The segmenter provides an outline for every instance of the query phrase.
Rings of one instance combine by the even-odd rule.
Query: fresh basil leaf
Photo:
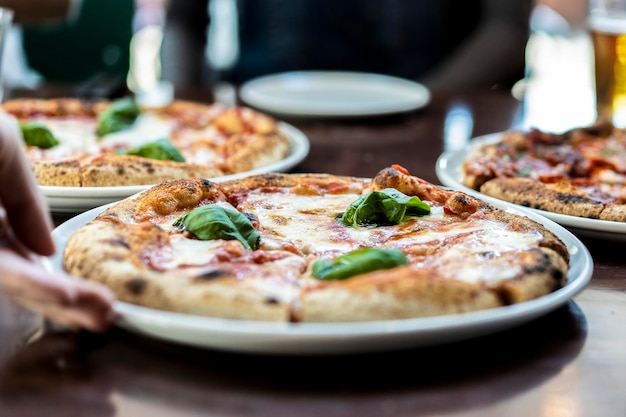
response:
[[[375,191],[361,196],[344,212],[341,219],[341,223],[345,225],[354,227],[366,225],[389,225],[398,224],[402,222],[406,216],[416,216],[425,215],[430,213],[430,207],[415,196],[410,197],[393,188],[389,188],[379,191]]]
[[[247,250],[254,250],[258,249],[260,242],[260,236],[253,226],[249,219],[242,213],[216,205],[206,205],[195,209],[190,212],[183,215],[174,222],[174,226],[189,232],[201,240],[239,240]]]
[[[130,127],[134,121],[122,118],[112,115],[107,116],[105,115],[101,115],[98,120],[98,124],[96,134],[101,137],[106,135],[124,130]]]
[[[29,146],[34,146],[43,149],[49,149],[59,144],[58,140],[48,128],[44,124],[37,122],[28,122],[26,123],[20,123],[20,127],[24,141]]]
[[[126,97],[112,102],[98,117],[97,135],[102,136],[119,131],[123,130],[132,125],[140,113],[140,108],[133,99]]]
[[[402,251],[395,249],[361,248],[340,256],[332,260],[319,260],[314,263],[312,267],[312,272],[315,277],[321,280],[339,280],[366,273],[378,270],[394,268],[394,267],[408,264],[408,260]]]
[[[155,141],[126,150],[119,150],[116,154],[125,155],[134,155],[157,160],[168,160],[180,162],[185,162],[185,159],[178,149],[167,139],[162,138]]]

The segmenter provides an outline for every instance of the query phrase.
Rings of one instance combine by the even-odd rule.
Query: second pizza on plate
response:
[[[592,219],[626,222],[626,131],[605,124],[583,128],[579,128],[560,134],[553,134],[537,130],[504,132],[499,140],[474,146],[465,158],[461,168],[462,184],[487,195],[520,205],[550,212]]]
[[[282,160],[288,155],[290,148],[289,138],[281,132],[276,121],[270,117],[246,107],[233,107],[184,101],[175,101],[163,107],[155,108],[140,107],[131,97],[112,101],[100,100],[92,101],[69,98],[53,99],[15,99],[2,104],[3,110],[16,117],[20,123],[27,154],[39,184],[49,186],[88,187],[147,185],[178,178],[211,178],[254,170]]]

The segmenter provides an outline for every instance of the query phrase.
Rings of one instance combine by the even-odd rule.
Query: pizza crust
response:
[[[567,183],[563,182],[547,184],[523,178],[497,178],[486,182],[480,188],[480,192],[496,198],[523,206],[563,214],[598,219],[603,210],[605,205],[601,202],[590,198],[579,190]]]
[[[271,164],[281,160],[289,153],[290,146],[289,141],[285,136],[276,134],[252,135],[240,135],[236,139],[229,141],[225,147],[224,152],[227,156],[225,160],[225,165],[230,173],[236,173],[254,170]]]
[[[364,279],[341,281],[309,289],[303,294],[300,315],[301,322],[314,322],[363,321],[390,320],[461,313],[497,307],[504,305],[496,293],[480,286],[438,277],[431,271],[405,267],[368,274]]]
[[[38,183],[41,185],[71,187],[79,187],[83,185],[81,170],[81,166],[78,160],[70,159],[71,160],[51,161],[43,161],[32,164],[33,171]]]
[[[170,161],[153,160],[136,156],[125,156],[114,155],[95,159],[80,167],[81,186],[120,186],[140,184],[155,184],[180,178],[211,178],[224,175],[223,171],[216,167]]]

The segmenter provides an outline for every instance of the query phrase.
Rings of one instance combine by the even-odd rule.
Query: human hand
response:
[[[19,131],[16,121],[5,113],[0,112],[0,290],[8,295],[12,300],[28,309],[62,325],[72,328],[83,328],[95,331],[105,331],[114,321],[113,303],[114,297],[109,290],[98,284],[80,280],[63,273],[55,273],[47,271],[40,262],[40,256],[54,255],[55,247],[50,231],[52,226],[43,197],[38,190],[29,165],[23,152]]]

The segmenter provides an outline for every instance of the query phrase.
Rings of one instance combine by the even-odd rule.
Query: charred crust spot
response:
[[[145,168],[147,172],[151,174],[155,172],[155,170],[154,166],[151,162],[147,161],[143,161],[145,162],[142,162],[143,167]]]
[[[206,179],[202,179],[201,182],[201,183],[204,187],[211,188],[214,186],[214,183]]]
[[[267,185],[271,185],[280,184],[285,177],[284,176],[284,175],[269,173],[271,174],[264,174],[258,177],[267,183],[265,184]]]
[[[215,270],[209,271],[195,277],[195,280],[201,282],[208,281],[222,277],[230,276],[230,272],[223,270],[217,269]]]
[[[117,166],[117,174],[119,175],[123,175],[125,174],[125,170],[123,166],[119,165],[121,166]]]
[[[282,177],[282,176],[278,174],[274,174],[270,173],[271,174],[267,174],[261,175],[261,179],[262,178],[270,182],[276,179],[281,179]]]
[[[131,294],[136,295],[141,295],[145,290],[149,282],[142,278],[134,278],[127,281],[125,286]]]
[[[119,246],[123,247],[127,249],[130,249],[130,246],[128,242],[121,238],[117,238],[119,239],[111,239],[107,242],[113,246]]]
[[[523,268],[523,274],[532,274],[543,273],[550,270],[551,266],[551,261],[548,255],[547,255],[542,252],[541,253],[542,256],[536,258],[536,262],[533,262],[531,266]]]
[[[554,269],[551,271],[551,275],[557,285],[563,280],[564,276],[563,271],[559,269]]]
[[[289,313],[289,322],[294,323],[298,323],[302,321],[302,312],[299,310],[292,309]]]
[[[586,203],[587,204],[600,204],[596,201],[588,198],[584,196],[565,194],[560,193],[558,194],[557,195],[557,200],[562,202],[565,204]]]
[[[512,305],[514,302],[512,296],[510,292],[503,288],[501,288],[496,291],[496,293],[498,297],[501,301],[503,305]]]
[[[278,305],[280,303],[278,299],[271,297],[269,297],[265,299],[265,303],[271,305]]]

